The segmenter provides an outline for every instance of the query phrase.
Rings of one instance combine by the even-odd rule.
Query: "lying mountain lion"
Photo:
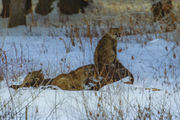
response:
[[[83,89],[90,90],[98,90],[105,85],[109,84],[116,81],[120,80],[125,77],[130,76],[132,76],[133,77],[131,73],[124,67],[119,63],[116,63],[117,67],[115,67],[109,68],[111,72],[106,74],[109,76],[107,78],[103,78],[103,80],[95,81],[94,82],[95,76],[94,78],[95,72],[95,65],[91,64],[80,67],[75,70],[70,72],[70,73],[65,74],[61,74],[56,77],[53,79],[44,79],[44,76],[41,70],[37,71],[29,72],[25,78],[22,84],[18,85],[11,85],[10,88],[16,89],[24,87],[33,87],[37,88],[41,86],[52,85],[56,86],[64,90],[85,90]],[[85,88],[87,86],[90,88]],[[99,85],[100,84],[102,85]]]
[[[57,86],[62,89],[65,90],[81,90],[85,89],[85,85],[94,74],[94,68],[95,68],[93,64],[88,64],[90,65],[87,65],[80,67],[75,70],[70,72],[71,73],[65,74],[61,74],[53,79],[51,83],[51,85],[53,85]]]
[[[19,89],[17,88],[28,87],[35,87],[36,88],[42,85],[47,85],[49,81],[50,80],[46,81],[45,82],[44,75],[42,72],[42,70],[40,70],[38,71],[29,72],[25,78],[22,84],[18,85],[11,85],[10,88]]]
[[[10,88],[16,89],[24,87],[34,87],[36,88],[40,86],[53,85],[54,85],[64,90],[83,90],[86,83],[87,83],[88,79],[94,75],[94,65],[92,64],[88,64],[90,65],[87,65],[80,67],[75,70],[70,72],[71,73],[65,74],[61,74],[56,77],[53,79],[44,79],[44,76],[41,70],[37,71],[29,72],[27,76],[25,78],[22,84],[18,85],[11,85]]]

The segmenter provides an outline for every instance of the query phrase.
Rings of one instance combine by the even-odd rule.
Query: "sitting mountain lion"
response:
[[[100,76],[104,79],[99,82],[102,83],[102,81],[104,85],[108,83],[112,83],[111,80],[116,81],[128,76],[130,76],[130,82],[126,82],[129,84],[133,84],[134,80],[132,73],[130,73],[128,69],[123,66],[117,59],[117,37],[120,37],[122,34],[122,28],[111,28],[109,32],[105,34],[99,42],[95,50],[94,56],[94,60],[96,73],[96,78]]]

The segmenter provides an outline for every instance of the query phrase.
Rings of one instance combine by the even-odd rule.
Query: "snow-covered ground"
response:
[[[94,63],[93,58],[94,51],[99,40],[106,31],[108,31],[107,27],[118,27],[125,18],[120,19],[122,15],[115,15],[119,10],[108,11],[110,9],[102,10],[103,7],[112,9],[112,6],[117,6],[120,4],[113,4],[118,0],[105,0],[102,2],[98,0],[93,3],[96,5],[92,8],[96,8],[99,3],[102,8],[94,9],[103,11],[88,11],[91,8],[86,8],[87,14],[82,14],[70,16],[70,17],[57,15],[57,9],[54,9],[51,14],[44,17],[34,14],[34,22],[32,22],[32,14],[27,16],[27,27],[21,26],[10,29],[7,28],[7,19],[0,18],[0,43],[0,47],[6,52],[7,60],[7,64],[3,64],[0,60],[0,65],[4,68],[5,80],[0,81],[0,119],[7,120],[12,119],[21,120],[19,119],[42,120],[84,120],[88,119],[92,120],[115,119],[119,120],[123,119],[127,120],[140,119],[151,120],[149,119],[157,120],[161,119],[170,120],[180,120],[180,59],[179,34],[178,30],[170,33],[141,35],[125,36],[118,39],[117,56],[120,62],[131,71],[134,76],[135,81],[133,85],[129,85],[125,84],[121,81],[105,86],[99,91],[65,91],[58,88],[58,90],[36,88],[21,88],[15,91],[7,86],[13,84],[20,84],[28,72],[36,70],[42,69],[46,78],[52,78],[62,73],[66,73],[81,66]],[[143,10],[149,9],[148,3],[144,2],[145,6],[138,11]],[[156,91],[147,90],[144,88],[157,88],[162,90]],[[70,38],[75,39],[75,46],[72,46]],[[124,10],[129,5],[133,6],[134,5],[126,2],[127,6],[124,5]],[[89,30],[88,25],[90,25],[90,29],[92,35],[87,35]],[[115,7],[118,9],[123,9],[120,7]],[[35,0],[33,4],[38,3]],[[69,27],[73,24],[73,28]],[[97,24],[100,20],[100,25]],[[108,14],[110,16],[104,16]]]
[[[144,44],[137,42],[121,42],[136,36],[126,37],[119,40],[117,50],[119,50],[118,55],[118,59],[133,73],[135,80],[134,85],[128,85],[124,84],[120,81],[111,85],[106,86],[97,92],[93,91],[64,91],[59,89],[57,90],[46,89],[22,88],[16,91],[7,87],[7,85],[14,84],[20,84],[28,71],[42,69],[46,76],[47,77],[54,77],[58,74],[68,72],[75,69],[80,66],[93,63],[93,54],[98,40],[93,38],[93,45],[91,46],[87,38],[82,38],[82,46],[78,45],[78,42],[76,47],[72,46],[69,39],[64,36],[55,37],[43,36],[39,37],[31,36],[12,36],[0,37],[0,44],[6,52],[8,63],[8,72],[7,81],[2,81],[0,84],[0,96],[1,110],[0,115],[8,119],[15,119],[10,117],[12,116],[16,119],[24,119],[27,113],[27,117],[34,120],[41,119],[56,119],[60,120],[69,119],[103,119],[116,119],[120,118],[129,119],[137,119],[145,117],[151,117],[151,119],[157,119],[161,118],[168,119],[172,116],[172,119],[180,119],[180,105],[178,101],[180,100],[179,84],[180,80],[180,55],[179,57],[180,50],[175,41],[167,41],[160,38],[156,38],[152,35],[151,35],[154,39]],[[69,52],[66,52],[65,44],[59,37],[65,39],[65,43],[70,46],[69,48]],[[145,90],[145,88],[158,88],[162,91],[153,91]]]

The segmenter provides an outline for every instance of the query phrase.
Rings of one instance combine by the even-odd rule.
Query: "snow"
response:
[[[140,119],[152,119],[179,120],[180,118],[180,66],[180,48],[176,41],[177,37],[178,31],[168,33],[156,34],[125,36],[118,39],[117,56],[119,60],[133,75],[135,80],[133,86],[122,83],[130,78],[127,77],[122,80],[106,86],[98,91],[89,91],[85,90],[81,91],[65,91],[58,88],[55,91],[49,88],[43,89],[42,87],[38,88],[22,88],[15,90],[8,87],[12,84],[21,84],[27,73],[34,70],[42,69],[46,78],[53,78],[62,73],[67,73],[81,66],[89,64],[93,64],[93,55],[98,41],[103,35],[102,29],[106,32],[106,26],[98,26],[97,31],[99,32],[98,37],[93,37],[91,46],[88,37],[84,35],[87,30],[87,24],[79,24],[83,18],[93,17],[91,13],[87,15],[82,14],[69,17],[69,21],[62,27],[59,19],[66,19],[66,16],[56,16],[57,8],[50,15],[42,17],[35,14],[35,20],[37,20],[37,26],[32,26],[31,15],[28,15],[28,27],[21,26],[10,29],[7,28],[7,19],[0,18],[0,31],[0,46],[6,53],[8,66],[0,64],[4,68],[8,67],[8,70],[5,69],[5,80],[0,81],[0,119],[18,119],[16,120],[22,119],[41,120],[77,120],[81,119],[85,120],[90,119],[123,119],[127,120]],[[76,46],[72,46],[70,36],[66,35],[68,33],[66,29],[70,30],[68,26],[65,26],[71,24],[73,18],[75,19],[75,23],[80,29],[80,38],[74,37]],[[158,88],[160,91],[147,90],[144,88]],[[107,5],[109,0],[103,0],[106,1],[104,6],[111,7]],[[61,27],[51,27],[52,23]],[[109,19],[112,17],[109,15],[103,17]],[[120,24],[117,19],[115,26]],[[78,42],[79,38],[83,43]],[[48,23],[44,23],[47,19]],[[114,15],[113,11],[111,14]]]
[[[16,91],[7,87],[6,81],[2,81],[0,84],[0,98],[1,104],[7,104],[10,108],[7,110],[4,106],[2,109],[1,115],[10,119],[11,116],[5,112],[10,112],[16,119],[20,119],[19,116],[25,118],[26,109],[28,118],[37,119],[56,119],[60,120],[71,119],[94,119],[99,116],[99,119],[111,119],[113,115],[114,119],[122,118],[126,119],[132,119],[137,118],[141,109],[142,115],[148,115],[155,119],[162,117],[158,114],[158,110],[166,120],[169,111],[173,119],[179,119],[179,103],[177,102],[179,99],[179,89],[175,90],[177,83],[179,86],[179,75],[180,71],[179,60],[179,48],[174,41],[166,41],[160,38],[157,38],[144,45],[134,42],[122,42],[119,40],[117,49],[122,49],[122,51],[118,53],[118,58],[122,63],[125,66],[132,72],[135,78],[135,82],[134,85],[127,85],[120,81],[104,87],[99,91],[64,91],[58,88],[58,90],[45,89],[37,88],[39,89],[31,88],[21,88]],[[5,50],[8,57],[9,69],[17,73],[23,73],[18,77],[16,82],[12,82],[12,80],[8,80],[10,84],[20,84],[28,71],[42,69],[45,74],[46,72],[46,77],[54,77],[59,74],[68,72],[84,65],[93,63],[93,54],[96,46],[91,47],[89,41],[84,40],[83,46],[83,50],[78,47],[71,46],[71,50],[67,53],[65,49],[64,42],[57,37],[43,36],[23,36],[12,36],[0,37],[0,41],[3,41],[3,50]],[[162,91],[153,91],[145,90],[145,88],[158,88]],[[62,38],[67,40],[67,44],[70,44],[68,38],[64,37]],[[173,58],[173,53],[176,53],[177,57]],[[164,74],[165,67],[167,72],[166,77]],[[9,72],[9,79],[12,74],[14,73]],[[97,41],[95,38],[94,41],[97,45]],[[174,66],[169,69],[169,65]],[[135,59],[131,59],[133,55]],[[23,64],[23,68],[19,66]],[[119,110],[122,114],[118,113]],[[28,62],[24,60],[30,60]]]

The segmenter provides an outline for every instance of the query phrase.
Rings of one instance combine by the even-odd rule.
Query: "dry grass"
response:
[[[151,3],[147,1],[137,0],[136,3],[130,1],[118,0],[94,0],[94,5],[90,8],[86,8],[87,14],[68,16],[61,15],[57,18],[50,18],[53,16],[48,16],[44,17],[33,14],[28,16],[28,24],[27,28],[31,33],[33,28],[40,26],[43,27],[47,27],[51,31],[51,27],[59,29],[63,28],[62,29],[66,32],[60,31],[65,34],[65,36],[71,40],[71,43],[66,42],[63,38],[58,38],[63,41],[67,54],[71,51],[72,47],[78,45],[83,49],[83,40],[87,40],[94,48],[93,38],[100,38],[103,34],[107,32],[109,28],[113,27],[122,26],[129,26],[133,28],[137,26],[144,26],[152,24],[152,13],[149,11],[151,7]],[[88,102],[89,96],[88,97],[82,92],[83,99],[86,115],[88,119],[118,119],[118,117],[122,119],[126,119],[128,117],[125,115],[133,115],[134,119],[154,119],[152,118],[161,119],[172,119],[172,114],[170,110],[170,106],[166,106],[166,103],[162,103],[161,108],[157,108],[155,104],[152,105],[152,100],[153,94],[150,94],[148,99],[147,106],[142,106],[137,103],[131,104],[132,101],[122,96],[123,92],[121,93],[117,92],[114,94],[120,94],[116,100],[111,95],[110,97],[111,93],[103,94],[103,92],[99,94],[94,93],[97,98],[96,111],[92,110],[89,106]],[[9,79],[6,83],[11,82],[18,81],[20,76],[26,73],[31,70],[36,70],[36,65],[32,62],[34,62],[31,58],[27,59],[23,54],[19,57],[18,54],[20,50],[22,54],[24,49],[17,49],[16,44],[14,44],[12,48],[15,52],[15,57],[11,62],[7,62],[6,57],[3,61],[0,56],[0,65],[5,66],[2,68],[8,68],[7,66],[11,66],[10,69],[7,69],[4,74],[6,80]],[[18,113],[14,113],[15,107],[11,104],[12,100],[7,101],[0,101],[0,111],[3,113],[0,115],[0,119],[13,119],[15,115],[19,114],[20,118],[25,115],[27,118],[27,113],[29,110],[26,106],[25,113],[23,109]],[[49,77],[54,76],[58,73],[67,72],[64,67],[68,67],[70,71],[72,69],[71,65],[65,65],[65,59],[59,60],[59,69],[55,71],[51,71],[51,65],[50,62],[46,70],[44,70],[45,74]],[[173,11],[177,17],[178,21],[180,21],[180,4],[179,0],[175,0],[177,1],[173,1],[174,9]],[[179,40],[180,26],[177,22],[177,29],[173,40],[177,43],[177,47],[179,47]],[[139,38],[136,39],[136,41],[141,43],[146,47],[147,42],[153,39],[147,35],[145,35],[147,41],[143,41]],[[143,29],[135,29],[139,34],[143,34],[150,29],[144,27]],[[162,35],[156,36],[162,38],[168,41],[171,40],[171,36]],[[136,115],[128,113],[129,109],[131,109],[137,113]],[[57,36],[54,32],[48,32],[48,36]],[[123,38],[120,40],[128,42],[132,38]],[[38,113],[38,108],[34,109],[34,113]],[[127,104],[125,111],[122,107]],[[0,27],[6,27],[0,23]],[[104,106],[108,105],[109,110]],[[0,45],[4,43],[0,40]],[[178,102],[175,105],[180,106]],[[176,90],[179,91],[178,85]],[[102,2],[106,1],[106,5]],[[166,93],[163,95],[167,95],[170,93]],[[49,114],[53,114],[54,108],[53,111]],[[171,57],[177,57],[175,55]],[[167,97],[164,98],[164,102]],[[41,48],[44,49],[49,49],[47,48]],[[35,119],[36,114],[34,114]],[[175,101],[179,101],[178,99]],[[136,96],[133,97],[136,98]],[[58,105],[58,103],[55,104]]]

